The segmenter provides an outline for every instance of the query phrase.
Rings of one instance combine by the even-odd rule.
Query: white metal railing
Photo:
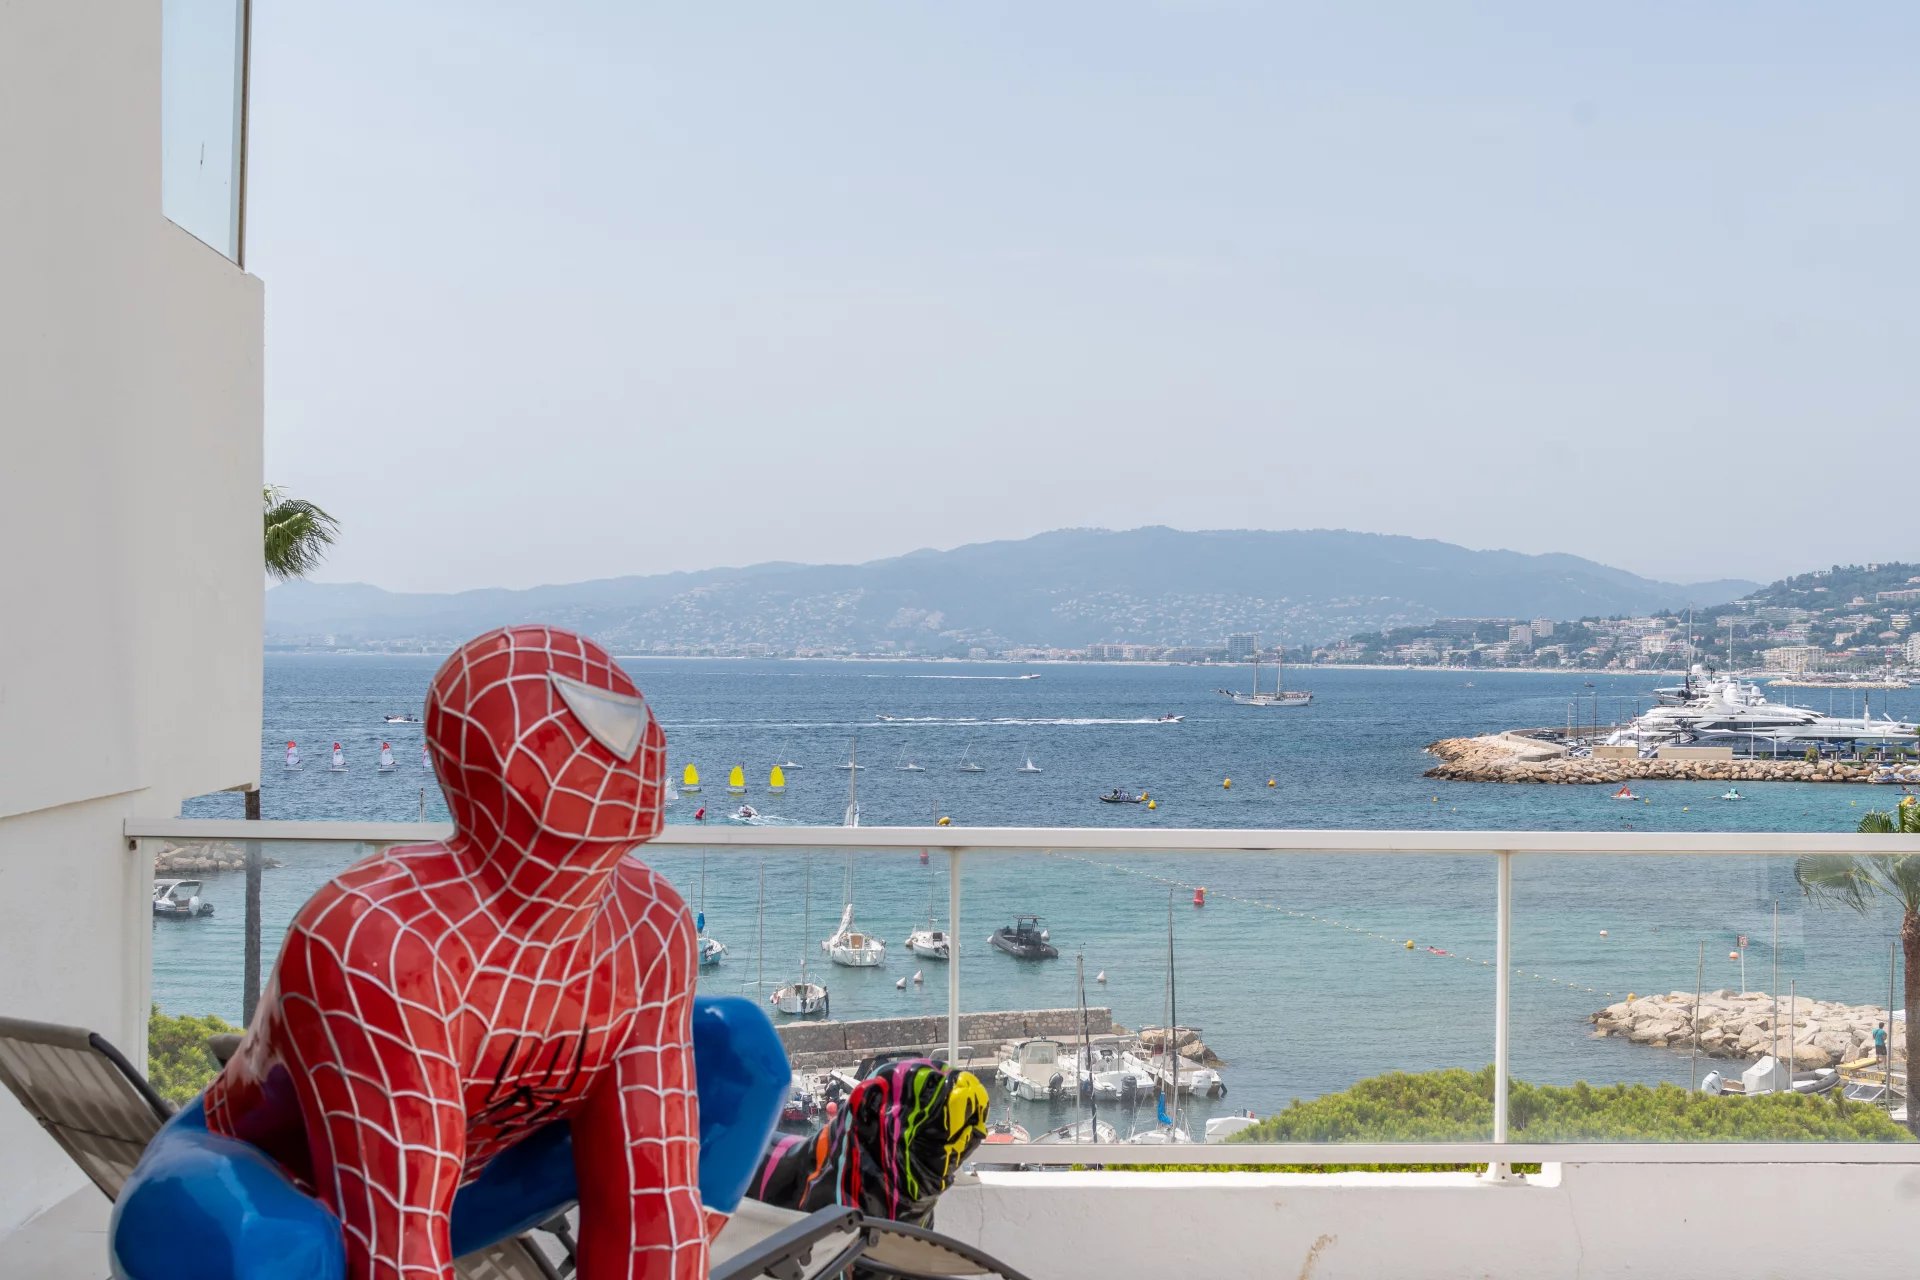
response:
[[[671,826],[643,847],[643,852],[813,850],[939,853],[949,861],[948,1054],[958,1060],[962,950],[960,864],[967,857],[1031,854],[1336,856],[1482,856],[1496,860],[1496,957],[1493,1121],[1491,1141],[1377,1143],[1184,1144],[1175,1146],[998,1144],[981,1148],[974,1159],[981,1165],[1300,1164],[1486,1164],[1497,1174],[1516,1163],[1785,1163],[1920,1164],[1920,1143],[1784,1143],[1512,1142],[1508,1131],[1512,868],[1514,857],[1689,857],[1920,854],[1920,836],[1834,833],[1521,832],[1503,831],[873,827],[750,827]],[[437,840],[451,833],[449,824],[336,821],[129,819],[124,828],[131,849],[147,838],[175,841],[355,843],[380,847]]]

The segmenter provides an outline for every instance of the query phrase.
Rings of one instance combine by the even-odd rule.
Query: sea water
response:
[[[1736,804],[1714,783],[1644,782],[1644,804],[1613,801],[1604,787],[1441,783],[1422,777],[1431,740],[1514,727],[1619,720],[1645,705],[1655,678],[1430,671],[1289,670],[1287,685],[1314,690],[1307,708],[1237,707],[1215,690],[1234,681],[1219,667],[625,659],[666,731],[673,777],[694,762],[705,787],[670,806],[668,823],[719,822],[744,799],[771,825],[817,826],[828,847],[850,797],[846,762],[857,750],[862,824],[1044,827],[1843,832],[1890,794],[1879,788],[1755,783]],[[1084,956],[1087,1000],[1131,1028],[1165,1021],[1171,905],[1178,1016],[1226,1060],[1227,1099],[1192,1109],[1271,1111],[1384,1071],[1484,1066],[1493,1050],[1495,862],[1489,858],[1170,855],[967,855],[961,867],[964,1010],[1071,1007],[1079,1001],[1073,959]],[[1539,1082],[1690,1080],[1688,1055],[1592,1037],[1589,1015],[1629,993],[1691,989],[1703,949],[1706,988],[1741,987],[1740,934],[1747,989],[1793,988],[1815,998],[1884,1004],[1897,916],[1880,906],[1865,916],[1807,904],[1795,887],[1790,859],[1532,858],[1515,860],[1511,1063],[1517,1076]],[[904,938],[930,918],[946,928],[949,866],[908,853],[833,854],[743,851],[641,855],[668,876],[730,950],[723,964],[700,974],[702,992],[759,996],[807,970],[830,988],[836,1019],[946,1013],[947,965],[910,955]],[[413,726],[383,724],[384,714],[419,714],[436,658],[270,654],[261,749],[264,818],[388,821],[447,817]],[[239,1015],[242,877],[208,876],[212,918],[154,923],[154,997],[168,1011]],[[262,920],[270,956],[299,902],[364,850],[338,844],[274,847],[286,865],[265,874]],[[818,944],[836,925],[850,878],[859,924],[889,942],[885,965],[861,971],[831,966]],[[1021,912],[1042,915],[1062,959],[1023,963],[987,947],[987,934]],[[1856,711],[1859,694],[1777,690],[1823,710]],[[1902,690],[1873,695],[1874,710],[1912,719],[1920,699]],[[238,796],[192,800],[188,816],[240,817]],[[1102,804],[1098,796],[1117,787],[1151,795],[1157,806]],[[726,773],[738,763],[749,779],[744,798],[725,792]],[[768,792],[768,768],[791,761],[784,794]],[[1029,1128],[1068,1117],[1021,1105]],[[287,740],[299,741],[306,766],[282,768]],[[325,768],[334,740],[348,756],[344,774]],[[392,743],[397,769],[375,770],[381,742]]]

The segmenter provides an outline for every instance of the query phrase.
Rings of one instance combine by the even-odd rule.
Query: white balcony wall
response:
[[[161,186],[161,5],[159,0],[26,0],[0,6],[0,548],[0,901],[0,1013],[94,1027],[141,1059],[149,979],[148,868],[138,865],[120,832],[127,817],[174,815],[184,796],[257,782],[261,687],[262,284],[163,216]],[[82,1183],[71,1164],[6,1096],[0,1100],[0,1235]]]
[[[1910,1271],[1910,1209],[1920,1190],[1920,1172],[1908,1166],[1665,1163],[1549,1166],[1526,1185],[1492,1185],[1469,1174],[1338,1174],[1050,1172],[984,1172],[977,1184],[952,1188],[940,1201],[936,1226],[1034,1277],[1137,1280],[1206,1275],[1211,1280],[1381,1280],[1532,1280],[1570,1278],[1870,1276]]]

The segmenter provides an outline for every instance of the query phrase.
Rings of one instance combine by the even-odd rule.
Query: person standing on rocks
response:
[[[1872,1034],[1876,1059],[1884,1060],[1887,1055],[1887,1033],[1884,1021],[1876,1025]]]

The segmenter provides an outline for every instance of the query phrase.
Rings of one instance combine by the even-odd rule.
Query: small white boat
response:
[[[857,761],[857,735],[850,743],[850,753],[848,761],[837,766],[841,771],[855,772],[864,770],[866,766],[860,765]]]
[[[1105,1120],[1083,1119],[1056,1128],[1031,1139],[1034,1145],[1092,1144],[1099,1143],[1112,1144],[1118,1142],[1117,1130]]]
[[[391,714],[383,717],[383,722],[390,725],[417,725],[422,723],[420,717],[400,714]]]
[[[1254,1126],[1259,1121],[1249,1112],[1244,1114],[1214,1117],[1205,1122],[1203,1140],[1208,1143],[1224,1142],[1236,1134]]]
[[[1030,755],[1026,759],[1023,765],[1018,768],[1016,772],[1031,774],[1037,774],[1042,772],[1042,769],[1034,763]]]
[[[396,766],[389,742],[382,741],[378,767],[378,772],[385,773],[395,772]]]
[[[727,946],[715,939],[701,934],[698,941],[698,966],[703,969],[718,966],[727,952]]]
[[[906,746],[903,745],[895,767],[897,771],[914,772],[926,772],[924,768],[912,759]]]
[[[1167,1125],[1134,1133],[1125,1140],[1130,1144],[1143,1145],[1190,1144],[1194,1140],[1188,1132],[1173,1125]]]
[[[328,771],[341,772],[347,771],[347,766],[342,746],[339,742],[335,742],[332,747],[331,761]]]
[[[301,759],[296,742],[289,740],[286,745],[285,760],[284,767],[289,770],[299,768],[301,764]]]
[[[427,745],[423,742],[421,750],[421,767],[428,770],[432,769],[431,753]]]
[[[1083,1098],[1089,1094],[1100,1104],[1132,1107],[1153,1096],[1153,1085],[1149,1078],[1130,1069],[1125,1064],[1122,1052],[1108,1045],[1071,1049],[1059,1059],[1059,1066],[1077,1080],[1079,1093]]]
[[[752,822],[760,816],[752,806],[747,804],[743,804],[727,816],[730,821],[745,823]]]
[[[700,888],[696,921],[698,968],[710,968],[718,965],[727,953],[726,945],[706,935],[705,900],[707,864],[706,854],[703,849],[701,863]]]
[[[1169,713],[1159,716],[1157,723],[1179,723],[1183,721],[1184,715]]]
[[[1060,1065],[1062,1054],[1070,1054],[1069,1047],[1058,1040],[1042,1037],[1021,1041],[1013,1046],[1011,1054],[999,1063],[998,1074],[1002,1088],[1024,1100],[1042,1102],[1068,1100],[1076,1096],[1070,1069],[1063,1070]]]
[[[152,913],[155,918],[168,919],[189,919],[213,914],[213,906],[199,898],[202,882],[195,880],[169,880],[155,880],[152,901]]]
[[[1170,1069],[1162,1053],[1146,1057],[1129,1051],[1121,1055],[1124,1069],[1149,1079],[1162,1088],[1168,1087],[1177,1074],[1177,1092],[1181,1095],[1199,1094],[1211,1098],[1220,1098],[1226,1095],[1226,1087],[1219,1071],[1179,1057],[1174,1067]]]
[[[971,743],[969,743],[964,751],[962,760],[958,767],[958,771],[964,773],[982,773],[986,770],[974,761],[971,755]]]
[[[1741,801],[1743,798],[1737,788],[1731,788],[1720,796],[1720,799],[1724,801]]]
[[[780,1013],[802,1017],[828,1014],[830,1010],[830,997],[825,987],[815,982],[801,980],[778,988],[771,994],[770,1001]]]
[[[950,941],[945,931],[933,928],[930,921],[928,927],[913,931],[906,940],[907,949],[917,956],[945,961],[950,959]]]

